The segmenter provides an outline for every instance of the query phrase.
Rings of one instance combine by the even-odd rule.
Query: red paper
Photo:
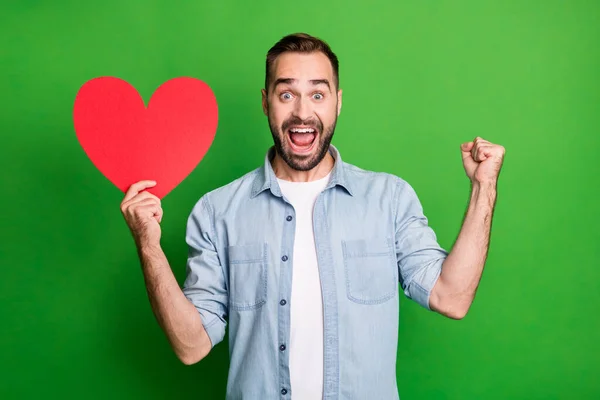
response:
[[[162,199],[189,175],[206,154],[212,143],[216,132],[218,120],[218,109],[215,96],[209,86],[201,80],[187,77],[174,78],[162,84],[152,96],[146,108],[143,100],[135,88],[125,81],[114,77],[100,77],[88,81],[80,89],[75,100],[73,115],[74,125],[77,137],[86,154],[101,173],[122,191],[126,192],[130,185],[141,180],[155,180],[157,185],[147,190]]]

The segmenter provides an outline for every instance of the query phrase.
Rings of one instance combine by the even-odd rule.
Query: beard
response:
[[[309,119],[304,121],[297,117],[291,117],[284,121],[280,128],[273,123],[269,115],[269,125],[273,138],[276,151],[286,163],[291,168],[298,171],[309,171],[316,167],[323,159],[327,153],[335,131],[337,117],[331,125],[324,128],[322,122],[318,119]],[[316,132],[315,140],[319,142],[311,153],[302,155],[296,154],[290,147],[288,140],[285,136],[289,134],[288,132],[289,126],[300,125],[313,128]]]

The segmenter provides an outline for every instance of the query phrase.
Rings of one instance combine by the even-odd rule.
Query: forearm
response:
[[[496,200],[496,183],[479,184],[473,183],[469,205],[460,231],[454,246],[443,264],[438,287],[439,306],[447,315],[458,318],[462,318],[468,310],[473,300],[482,275],[489,248],[490,235],[493,213]]]
[[[154,314],[159,324],[165,333],[176,354],[183,363],[190,364],[197,362],[209,352],[211,347],[209,338],[202,324],[200,315],[194,306],[184,295],[178,284],[165,255],[160,246],[142,245],[138,251],[140,258],[148,296]]]

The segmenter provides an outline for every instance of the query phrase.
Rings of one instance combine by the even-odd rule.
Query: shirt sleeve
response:
[[[428,221],[423,212],[422,206],[414,189],[406,181],[398,180],[396,189],[395,244],[400,283],[405,295],[430,311],[429,301],[431,292],[441,273],[442,264],[449,253],[439,245],[434,231],[428,225]]]
[[[212,347],[223,340],[226,328],[228,296],[224,271],[217,252],[214,216],[206,194],[197,203],[188,219],[186,233],[186,241],[188,245],[188,257],[186,267],[187,275],[183,285],[183,292],[187,299],[192,302],[200,314],[203,325],[211,341]]]

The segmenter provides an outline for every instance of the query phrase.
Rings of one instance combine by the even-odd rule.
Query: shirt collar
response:
[[[268,150],[265,156],[264,165],[259,169],[254,181],[251,194],[251,198],[255,197],[259,194],[268,189],[276,196],[282,197],[281,191],[271,164],[271,161],[275,154],[275,147],[271,146]],[[325,190],[338,185],[342,187],[351,195],[353,195],[351,184],[347,177],[347,172],[339,152],[335,146],[330,143],[329,152],[334,157],[334,164],[329,182]]]

